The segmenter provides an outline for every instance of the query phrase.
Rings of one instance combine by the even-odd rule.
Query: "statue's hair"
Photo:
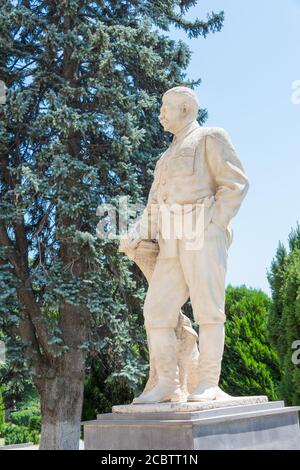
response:
[[[167,90],[164,94],[164,96],[168,94],[173,93],[181,95],[185,98],[190,107],[192,113],[193,113],[196,117],[200,106],[198,98],[195,92],[191,89],[187,87],[183,86],[177,86]]]

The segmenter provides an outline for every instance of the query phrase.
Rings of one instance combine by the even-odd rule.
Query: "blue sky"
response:
[[[198,5],[189,11],[188,17],[205,18],[207,12],[225,10],[225,23],[221,32],[202,38],[188,40],[185,34],[175,29],[171,31],[172,38],[184,40],[193,52],[188,72],[189,78],[202,78],[202,83],[197,92],[202,106],[208,109],[209,117],[206,125],[224,127],[229,133],[242,161],[250,181],[250,189],[239,213],[233,221],[234,241],[230,250],[227,281],[234,285],[244,284],[269,292],[266,272],[276,251],[279,240],[286,244],[290,231],[300,219],[300,106],[292,103],[293,83],[300,78],[300,0],[253,0],[245,2],[234,0],[200,0]]]

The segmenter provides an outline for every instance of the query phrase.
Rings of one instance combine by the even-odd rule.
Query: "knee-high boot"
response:
[[[179,402],[186,401],[186,396],[180,387],[179,378],[179,374],[177,356],[177,341],[174,329],[170,328],[149,329],[149,338],[151,345],[151,352],[154,356],[156,369],[158,377],[158,381],[154,388],[149,391],[144,393],[133,400],[133,404],[155,403],[172,401],[170,402]]]
[[[199,383],[195,390],[188,396],[188,401],[202,401],[224,399],[230,397],[218,387],[221,370],[221,365],[224,349],[224,343],[225,335],[224,324],[206,324],[199,327],[199,342],[200,364]]]

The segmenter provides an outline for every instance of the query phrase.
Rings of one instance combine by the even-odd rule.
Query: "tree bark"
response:
[[[43,378],[40,383],[39,388],[41,402],[42,428],[40,446],[40,450],[78,450],[79,446],[81,418],[84,386],[84,361],[83,354],[79,351],[66,352],[53,378]]]

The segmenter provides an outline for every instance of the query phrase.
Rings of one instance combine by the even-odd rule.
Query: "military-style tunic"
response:
[[[195,319],[199,323],[219,323],[225,321],[224,307],[225,279],[227,260],[227,251],[231,242],[232,232],[229,223],[237,212],[248,189],[248,181],[241,163],[225,131],[219,128],[201,127],[196,120],[180,131],[170,146],[157,162],[147,205],[142,217],[144,229],[148,221],[147,237],[158,240],[160,251],[157,262],[149,287],[144,306],[144,314],[146,327],[176,327],[179,310],[190,296]],[[178,221],[185,223],[188,217],[192,217],[194,232],[198,230],[194,238],[202,237],[200,245],[187,243],[186,233],[178,233]],[[201,225],[197,224],[201,217]]]

